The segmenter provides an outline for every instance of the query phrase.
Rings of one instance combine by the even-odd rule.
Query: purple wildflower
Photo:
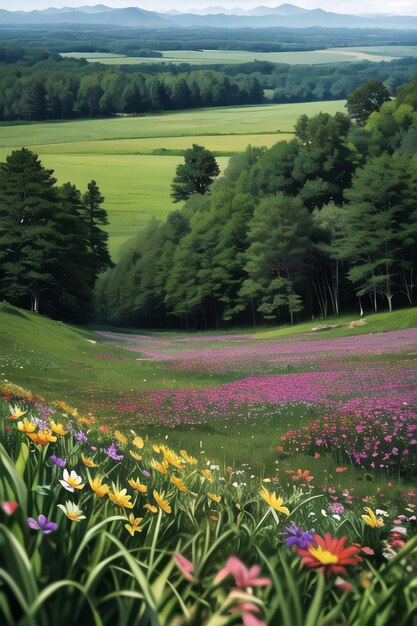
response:
[[[105,450],[105,454],[114,460],[119,461],[123,459],[125,455],[118,454],[118,452],[116,446],[114,442],[113,442],[107,450]]]
[[[35,530],[40,531],[44,534],[49,534],[57,529],[57,523],[48,520],[44,514],[40,514],[37,521],[31,517],[27,520],[29,527]]]
[[[87,435],[81,430],[80,430],[76,433],[75,434],[75,439],[79,442],[83,443],[87,442]]]
[[[151,475],[149,471],[145,470],[143,470],[143,474],[148,477],[152,476]]]
[[[334,502],[334,503],[329,504],[328,508],[332,514],[340,515],[343,514],[345,509],[343,504],[342,504],[338,502]]]
[[[49,458],[50,461],[59,467],[63,468],[64,467],[66,466],[66,459],[61,458],[55,455],[51,455]]]
[[[286,535],[285,544],[288,546],[295,546],[302,549],[307,549],[309,545],[314,544],[314,537],[310,532],[301,530],[295,523],[293,520],[290,525],[286,527],[282,533],[284,535]]]

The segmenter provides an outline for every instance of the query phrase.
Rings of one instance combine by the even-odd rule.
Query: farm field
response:
[[[344,101],[315,103],[216,108],[125,118],[27,124],[0,125],[0,159],[4,159],[12,149],[26,146],[39,154],[44,165],[54,170],[60,183],[70,181],[82,188],[94,177],[104,195],[109,216],[109,246],[112,256],[117,260],[121,247],[125,241],[144,228],[151,218],[163,219],[174,207],[170,197],[170,185],[183,151],[196,142],[215,152],[222,171],[227,165],[228,155],[245,149],[248,144],[272,146],[276,141],[292,138],[294,124],[302,113],[313,115],[323,110],[331,114],[344,110]]]
[[[161,51],[162,57],[149,58],[141,57],[130,57],[108,53],[88,53],[76,52],[62,53],[63,57],[85,58],[90,62],[97,62],[108,65],[130,65],[156,63],[186,63],[198,65],[233,64],[246,63],[256,61],[267,61],[273,63],[300,64],[312,65],[329,63],[352,62],[363,60],[378,62],[383,61],[388,57],[392,60],[409,56],[417,56],[417,46],[371,46],[367,47],[334,48],[323,50],[300,52],[270,52],[264,53],[260,52],[209,50],[175,50]]]

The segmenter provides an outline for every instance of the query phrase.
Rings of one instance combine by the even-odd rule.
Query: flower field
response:
[[[262,339],[249,335],[206,335],[197,336],[104,334],[83,338],[78,356],[65,343],[53,361],[39,346],[30,348],[30,333],[2,364],[3,378],[0,384],[0,623],[9,626],[48,626],[80,624],[132,626],[224,626],[229,625],[337,626],[380,626],[394,622],[404,626],[417,624],[417,530],[415,477],[417,472],[417,329],[331,338],[303,334],[290,339]],[[62,369],[66,384],[57,382]],[[106,387],[94,381],[107,377]]]

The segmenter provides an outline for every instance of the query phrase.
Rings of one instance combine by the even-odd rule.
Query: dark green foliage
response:
[[[193,144],[191,149],[186,150],[184,156],[184,163],[178,165],[176,169],[176,175],[171,186],[172,191],[171,196],[175,202],[179,202],[187,200],[191,195],[196,194],[205,195],[214,179],[219,175],[220,171],[217,163],[212,153],[203,147],[196,144]]]
[[[193,194],[179,213],[175,212],[162,224],[153,223],[147,233],[131,245],[118,266],[109,272],[99,298],[109,303],[109,310],[104,318],[113,322],[160,327],[180,326],[184,329],[214,327],[226,322],[256,325],[264,319],[291,323],[299,313],[308,318],[351,311],[386,308],[415,304],[417,285],[417,192],[415,130],[417,126],[417,108],[412,105],[415,84],[402,89],[403,99],[384,103],[379,111],[372,113],[365,127],[352,126],[349,116],[320,114],[312,118],[301,116],[296,127],[296,138],[289,142],[279,142],[270,149],[250,148],[231,159],[224,175],[214,182],[208,195]]]
[[[373,79],[369,79],[352,92],[348,97],[346,106],[350,117],[360,126],[364,126],[372,113],[379,110],[384,103],[390,101],[390,94],[388,90],[381,81]]]
[[[93,289],[97,274],[104,268],[102,258],[108,257],[105,234],[96,226],[105,222],[105,211],[99,207],[102,200],[97,188],[90,184],[87,198],[94,197],[90,204],[95,206],[92,219],[94,236],[100,245],[91,246],[91,223],[86,218],[86,201],[82,201],[81,192],[69,183],[58,188],[52,171],[43,167],[36,154],[26,149],[13,151],[0,166],[0,297],[36,312],[42,311],[56,317],[77,321],[86,321],[93,313]]]
[[[93,179],[87,186],[87,192],[83,195],[82,202],[81,213],[88,227],[87,246],[94,260],[94,271],[96,275],[113,266],[107,247],[108,233],[101,228],[109,223],[106,210],[102,208],[105,199],[101,194],[96,182]]]

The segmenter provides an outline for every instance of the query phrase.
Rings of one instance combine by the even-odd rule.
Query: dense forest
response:
[[[30,121],[142,113],[153,111],[245,104],[258,104],[264,100],[264,89],[273,90],[273,101],[279,103],[343,99],[368,78],[376,78],[384,83],[393,96],[398,86],[410,80],[417,72],[417,59],[408,58],[380,63],[363,62],[308,66],[256,62],[239,65],[217,65],[212,68],[173,64],[128,66],[107,66],[69,58],[37,49],[2,46],[0,50],[0,120],[13,120]]]
[[[380,83],[375,97],[376,81],[371,81],[350,95],[347,114],[303,116],[298,120],[295,140],[278,143],[270,149],[248,147],[246,151],[232,158],[224,175],[211,186],[210,193],[196,193],[190,196],[181,210],[171,212],[164,223],[151,222],[146,232],[127,245],[120,263],[106,273],[100,283],[98,300],[101,320],[114,324],[158,327],[207,328],[230,322],[237,324],[256,324],[265,320],[288,322],[303,318],[322,317],[346,311],[379,310],[415,303],[417,258],[417,83],[417,79],[399,89],[395,101],[388,100]]]
[[[108,235],[101,227],[108,223],[106,211],[102,207],[104,200],[95,181],[90,181],[84,194],[69,182],[59,187],[52,171],[44,168],[35,154],[26,148],[11,153],[4,163],[0,163],[0,298],[36,312],[42,312],[58,319],[85,322],[94,315],[94,288],[98,275],[112,264],[107,248]]]

